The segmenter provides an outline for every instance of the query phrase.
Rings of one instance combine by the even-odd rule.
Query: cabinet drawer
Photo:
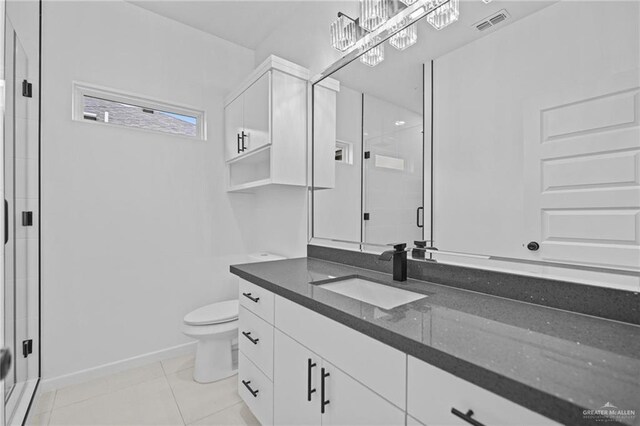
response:
[[[239,350],[257,366],[265,375],[271,379],[273,378],[273,326],[260,318],[245,308],[241,306],[239,316]]]
[[[273,324],[274,310],[274,294],[264,289],[245,280],[241,279],[239,281],[239,295],[240,305],[257,315],[270,324]]]
[[[404,407],[406,400],[406,354],[339,323],[281,297],[275,295],[275,327],[282,331],[380,395],[399,407]]]
[[[238,393],[254,415],[262,425],[269,425],[273,424],[273,384],[248,358],[239,352],[238,357],[239,366],[238,377]]]
[[[472,410],[474,419],[486,425],[558,425],[554,421],[488,391],[482,388],[424,362],[410,356],[408,362],[408,385],[407,406],[408,414],[424,424],[453,425],[469,426],[467,422],[452,413],[452,407],[463,413]]]

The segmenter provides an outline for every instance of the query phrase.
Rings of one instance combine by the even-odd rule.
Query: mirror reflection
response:
[[[313,233],[314,239],[349,241],[344,247],[373,250],[376,245],[426,240],[426,246],[439,249],[437,260],[469,265],[486,265],[486,260],[510,262],[508,269],[536,272],[535,264],[616,274],[611,283],[637,282],[640,269],[640,183],[637,178],[640,147],[638,107],[640,64],[638,42],[621,31],[635,25],[633,3],[618,1],[615,9],[603,2],[550,2],[524,1],[505,3],[508,7],[499,9],[481,4],[461,3],[459,20],[441,31],[434,30],[424,19],[417,23],[418,43],[401,52],[384,42],[384,60],[372,68],[355,59],[314,86],[314,164]],[[331,91],[336,101],[321,114],[322,91]],[[493,22],[489,19],[498,13],[502,18]],[[531,33],[537,28],[545,28],[544,33]]]
[[[423,125],[423,64],[399,68],[393,59],[403,53],[387,50],[387,60],[372,68],[356,61],[332,75],[333,90],[325,86],[316,87],[314,102],[317,112],[327,92],[335,98],[335,136],[324,134],[327,122],[316,122],[314,130],[317,141],[314,172],[317,181],[330,169],[335,179],[320,190],[320,185],[315,185],[314,198],[314,225],[315,235],[330,239],[385,244],[396,241],[424,240],[424,186],[423,175],[425,147]],[[324,141],[334,139],[336,143],[324,153]],[[332,155],[332,165],[320,160]]]

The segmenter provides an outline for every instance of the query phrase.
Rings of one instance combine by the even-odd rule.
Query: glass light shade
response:
[[[415,3],[418,0],[399,0],[403,3],[408,6],[409,6]]]
[[[364,29],[370,32],[375,30],[381,26],[385,22],[389,19],[389,0],[360,0],[360,26]]]
[[[389,43],[395,48],[401,51],[411,46],[417,42],[417,27],[414,23],[408,27],[400,31],[393,36],[389,39]]]
[[[344,51],[353,46],[357,40],[357,30],[355,22],[345,16],[341,16],[331,24],[331,43],[334,48],[340,51]]]
[[[426,19],[435,29],[439,30],[445,27],[458,20],[459,14],[459,0],[449,0],[448,3],[443,4],[437,9],[427,15]],[[441,0],[439,3],[443,3]]]
[[[375,66],[384,60],[384,46],[381,42],[378,46],[371,48],[364,53],[360,57],[360,61],[364,64],[373,67]],[[366,50],[370,46],[374,45],[379,40],[378,36],[377,37],[366,43],[362,50]]]

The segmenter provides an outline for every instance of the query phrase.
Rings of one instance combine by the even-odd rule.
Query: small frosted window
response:
[[[103,90],[81,86],[76,86],[76,94],[75,119],[135,128],[204,139],[203,134],[203,113],[196,111],[189,111],[182,107],[171,108],[169,105],[135,98],[130,96],[108,92]]]

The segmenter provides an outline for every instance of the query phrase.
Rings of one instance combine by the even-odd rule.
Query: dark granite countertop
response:
[[[361,332],[369,336],[559,422],[565,424],[603,424],[583,415],[584,410],[598,409],[608,402],[623,410],[635,410],[637,416],[617,419],[621,423],[640,425],[640,327],[633,325],[565,311],[418,280],[409,280],[402,284],[392,281],[391,275],[312,258],[300,258],[280,261],[234,265],[230,269],[233,274]],[[424,294],[426,298],[387,310],[329,291],[310,283],[353,275],[361,276],[392,286]]]

